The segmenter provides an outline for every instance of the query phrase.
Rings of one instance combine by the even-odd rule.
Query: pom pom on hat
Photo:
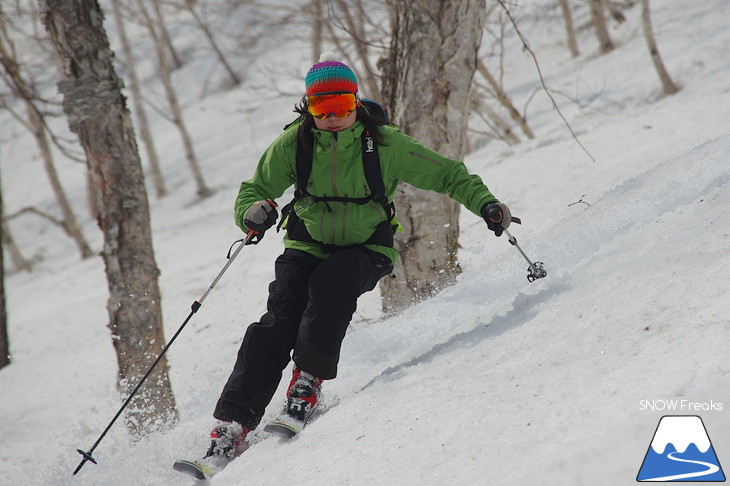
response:
[[[330,51],[325,51],[320,54],[320,56],[318,61],[319,63],[326,62],[338,62],[338,57],[334,52]]]
[[[305,78],[306,95],[308,96],[320,93],[343,91],[355,94],[358,90],[357,79],[354,73],[347,65],[336,60],[336,55],[331,52],[323,52],[320,57],[319,62],[312,66],[308,72]]]

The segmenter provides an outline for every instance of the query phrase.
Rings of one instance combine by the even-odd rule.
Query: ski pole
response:
[[[104,438],[108,432],[157,365],[196,312],[201,307],[203,302],[221,278],[241,250],[258,232],[249,229],[246,237],[233,243],[241,243],[231,255],[230,249],[227,256],[228,261],[211,284],[198,300],[194,301],[191,307],[191,311],[185,320],[172,337],[143,377],[141,379],[124,403],[88,452],[78,448],[76,451],[84,457],[73,473],[74,476],[78,473],[87,461],[97,465],[96,461],[92,456],[93,452]]]
[[[505,228],[503,232],[507,235],[509,243],[516,247],[520,253],[528,263],[529,265],[527,278],[530,283],[538,279],[546,277],[547,273],[544,267],[544,263],[536,261],[532,262],[519,245],[516,238]],[[517,218],[513,218],[513,222],[520,224],[522,222]]]

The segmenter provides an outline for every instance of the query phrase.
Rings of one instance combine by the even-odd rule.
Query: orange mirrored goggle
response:
[[[357,95],[349,92],[330,92],[307,96],[308,110],[313,116],[320,119],[324,119],[333,114],[339,118],[345,118],[355,111],[359,103],[359,99]]]

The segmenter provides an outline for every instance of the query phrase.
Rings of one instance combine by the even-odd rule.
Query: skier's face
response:
[[[316,128],[320,130],[334,132],[338,132],[347,129],[355,123],[357,115],[356,111],[354,111],[344,118],[339,118],[332,114],[326,119],[313,118]]]

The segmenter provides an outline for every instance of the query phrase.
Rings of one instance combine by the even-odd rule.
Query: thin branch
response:
[[[584,195],[581,196],[579,200],[570,204],[568,204],[568,207],[574,206],[575,205],[582,204],[586,206],[586,207],[590,207],[591,206],[590,203],[587,202],[582,199],[586,197],[585,193]]]
[[[11,214],[6,215],[4,219],[7,221],[10,221],[24,214],[30,213],[35,214],[66,230],[67,226],[64,222],[47,213],[36,208],[36,207],[29,206],[21,209]]]
[[[541,83],[545,92],[551,101],[553,106],[563,121],[576,142],[594,163],[595,159],[580,141],[565,117],[564,117],[550,91],[547,87],[543,76],[536,56],[532,49],[531,49],[527,40],[519,29],[514,19],[504,3],[503,0],[497,0],[502,7],[504,9],[523,45],[532,57]]]

